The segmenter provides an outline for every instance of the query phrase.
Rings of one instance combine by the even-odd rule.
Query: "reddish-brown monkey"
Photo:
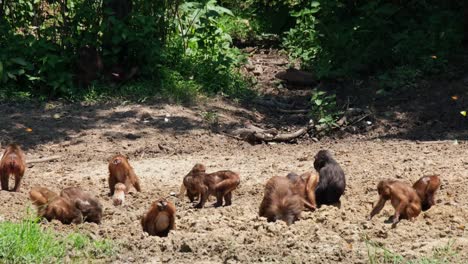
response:
[[[274,222],[277,220],[285,221],[289,225],[300,219],[300,215],[304,208],[304,200],[298,193],[294,193],[293,189],[293,185],[287,177],[274,176],[268,180],[265,186],[265,191],[263,199],[260,206],[259,215],[262,217],[266,217],[268,222]]]
[[[123,155],[119,154],[112,157],[109,163],[109,177],[108,179],[110,191],[110,195],[114,195],[115,185],[118,183],[123,183],[126,187],[126,194],[129,191],[132,184],[138,192],[141,192],[140,182],[138,178],[133,169],[129,163],[127,158]]]
[[[25,170],[25,158],[24,154],[19,145],[15,144],[9,144],[4,152],[4,153],[0,162],[0,176],[1,186],[2,190],[6,190],[9,191],[9,179],[12,174],[15,179],[15,184],[12,191],[17,192],[20,190],[20,186]]]
[[[148,212],[142,217],[141,222],[142,227],[144,232],[146,232],[150,235],[164,237],[168,235],[169,231],[175,229],[175,216],[176,210],[174,205],[170,202],[163,198],[153,202]]]
[[[77,209],[73,203],[67,198],[59,196],[58,194],[46,188],[40,187],[35,187],[31,189],[30,194],[30,198],[34,205],[36,205],[38,210],[38,215],[45,218],[49,221],[56,219],[64,224],[78,224],[83,222],[83,217],[81,211]]]
[[[377,189],[379,194],[379,200],[375,206],[372,210],[368,219],[369,220],[375,215],[379,213],[383,208],[387,200],[390,200],[392,205],[396,209],[393,217],[393,226],[394,228],[400,219],[404,219],[413,220],[420,214],[421,210],[421,202],[419,197],[415,190],[409,185],[403,182],[395,180],[383,180],[378,183]]]
[[[88,193],[83,191],[80,187],[69,187],[61,191],[60,196],[69,199],[75,206],[78,210],[80,210],[83,215],[84,221],[89,222],[100,224],[102,217],[102,213],[103,209],[101,204],[97,198]]]
[[[435,195],[436,191],[440,188],[441,183],[440,179],[438,175],[431,175],[429,176],[424,176],[414,183],[413,187],[416,191],[421,200],[421,206],[423,211],[425,211],[429,209],[434,205],[435,205]]]
[[[188,180],[185,180],[184,186],[191,195],[200,195],[199,203],[194,208],[203,208],[209,196],[212,195],[216,196],[217,202],[213,205],[216,207],[222,206],[224,201],[224,206],[228,206],[232,204],[232,192],[240,183],[240,177],[237,173],[227,170],[220,171],[208,174],[206,172],[205,166],[201,164],[196,164],[189,174]],[[183,194],[183,190],[181,187],[181,191]],[[186,185],[187,182],[190,183]]]
[[[118,183],[115,185],[115,189],[113,197],[113,204],[114,206],[123,205],[125,201],[125,197],[126,187],[125,185],[121,183]]]
[[[298,194],[306,201],[305,206],[311,210],[315,210],[317,206],[316,201],[315,194],[315,190],[319,182],[319,174],[312,172],[307,172],[300,175],[297,174],[293,172],[287,175],[287,177],[290,181],[292,185],[292,192]]]
[[[194,202],[196,200],[194,199],[199,199],[200,194],[201,193],[197,192],[197,186],[195,186],[199,183],[195,184],[196,180],[194,180],[194,176],[197,177],[202,177],[199,175],[203,175],[206,174],[206,169],[204,165],[200,164],[196,164],[191,170],[184,178],[178,196],[179,199],[182,199],[185,192],[187,192],[187,197],[189,198],[190,202]]]

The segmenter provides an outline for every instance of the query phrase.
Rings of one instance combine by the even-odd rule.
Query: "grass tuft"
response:
[[[41,226],[38,219],[25,219],[18,223],[10,222],[0,222],[0,263],[56,263],[63,262],[65,257],[68,256],[77,260],[84,258],[101,258],[109,255],[114,252],[114,246],[109,240],[93,240],[86,235],[75,233],[64,235],[48,229]]]

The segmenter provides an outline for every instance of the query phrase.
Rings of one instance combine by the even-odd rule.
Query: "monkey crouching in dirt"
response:
[[[402,219],[414,220],[421,212],[421,201],[417,193],[410,185],[400,181],[394,180],[381,180],[377,186],[377,190],[379,195],[379,199],[377,203],[370,213],[368,220],[372,219],[372,217],[380,212],[383,208],[387,200],[390,200],[395,212],[392,218],[392,225],[394,228],[401,218]]]
[[[142,217],[141,222],[142,227],[144,232],[147,232],[149,235],[154,236],[166,237],[171,230],[175,229],[175,216],[176,210],[174,205],[170,202],[163,198],[153,202],[148,212]]]

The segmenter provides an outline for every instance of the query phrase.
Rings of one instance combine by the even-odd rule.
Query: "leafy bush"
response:
[[[303,67],[314,71],[318,77],[349,77],[364,74],[373,74],[386,71],[401,66],[418,68],[427,73],[439,72],[443,70],[450,56],[455,54],[460,46],[462,38],[462,13],[459,3],[443,3],[439,1],[415,1],[394,3],[382,0],[363,2],[353,2],[338,0],[332,1],[314,1],[304,5],[300,10],[291,13],[296,19],[296,24],[286,35],[284,44],[294,58],[298,58],[303,62]],[[437,56],[437,60],[430,59]]]
[[[312,107],[310,113],[312,120],[320,126],[324,126],[325,129],[328,129],[335,125],[337,120],[342,113],[337,105],[336,98],[336,94],[328,94],[327,92],[315,89],[314,89],[312,93],[311,102]]]

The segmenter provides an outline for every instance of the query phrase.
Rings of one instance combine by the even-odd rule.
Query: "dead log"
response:
[[[40,158],[36,159],[26,160],[26,163],[29,164],[40,163],[44,162],[53,161],[60,159],[60,156],[49,156],[51,157]]]
[[[317,85],[318,83],[314,75],[308,72],[303,71],[292,68],[291,68],[284,71],[280,72],[275,75],[275,77],[292,85],[304,87],[313,87]]]
[[[275,129],[263,129],[253,125],[249,122],[245,122],[244,128],[240,128],[233,130],[229,133],[231,136],[245,140],[252,143],[257,142],[286,142],[291,141],[297,138],[302,136],[314,127],[312,123],[296,131],[289,133],[280,133]]]

